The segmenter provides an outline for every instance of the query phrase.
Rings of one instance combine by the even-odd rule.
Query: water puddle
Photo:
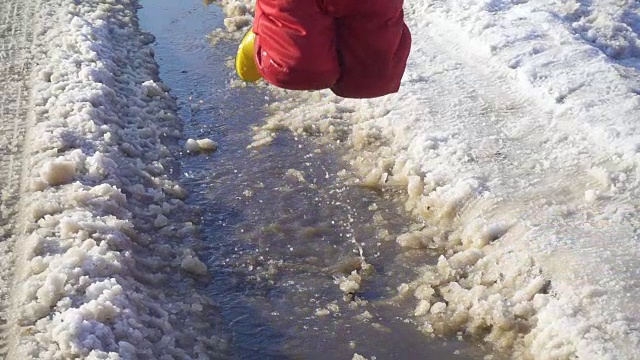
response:
[[[211,138],[219,144],[218,152],[207,155],[184,155],[182,159],[183,182],[191,192],[190,201],[202,209],[202,230],[207,246],[198,253],[209,267],[213,279],[202,285],[219,306],[231,337],[230,348],[236,359],[351,359],[355,352],[367,358],[388,359],[478,359],[486,355],[482,350],[457,339],[430,339],[418,331],[408,315],[413,309],[414,301],[395,300],[398,285],[415,277],[415,269],[429,255],[423,252],[400,252],[394,240],[397,235],[408,230],[412,226],[393,199],[401,195],[384,193],[348,183],[339,157],[340,149],[325,145],[320,147],[305,139],[297,139],[283,132],[269,146],[251,150],[246,148],[253,140],[251,127],[262,124],[264,105],[272,101],[264,88],[231,88],[232,70],[226,66],[237,44],[221,41],[214,47],[207,42],[206,35],[222,25],[222,12],[215,6],[204,6],[201,0],[141,0],[143,7],[139,12],[142,28],[156,36],[154,47],[162,78],[177,99],[187,136],[193,138]]]

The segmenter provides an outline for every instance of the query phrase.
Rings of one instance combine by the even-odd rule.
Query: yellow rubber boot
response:
[[[256,65],[254,54],[254,47],[255,35],[251,28],[244,36],[240,43],[235,62],[236,72],[241,79],[248,82],[256,82],[262,77]]]

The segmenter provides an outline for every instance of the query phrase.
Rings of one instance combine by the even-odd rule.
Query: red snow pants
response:
[[[329,88],[339,96],[353,98],[371,98],[397,92],[404,72],[411,45],[411,35],[403,19],[402,0],[257,0],[253,31],[256,35],[255,54],[258,67],[265,80],[279,87],[294,90],[315,90]]]

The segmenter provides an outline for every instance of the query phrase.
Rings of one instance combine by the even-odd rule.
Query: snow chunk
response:
[[[72,181],[76,174],[76,166],[75,162],[71,161],[63,160],[53,160],[44,164],[40,170],[40,177],[48,184],[52,186],[62,185],[68,183]]]
[[[287,177],[289,177],[295,179],[300,182],[303,183],[307,182],[305,178],[305,174],[303,171],[295,169],[288,169],[285,175]]]
[[[429,311],[431,307],[431,306],[430,302],[425,300],[421,300],[415,310],[414,313],[415,316],[421,316],[426,315]]]
[[[362,280],[361,276],[355,270],[347,277],[342,276],[336,280],[336,281],[339,286],[340,290],[347,294],[351,294],[355,293],[360,289],[360,285]]]
[[[200,150],[200,148],[196,140],[192,139],[188,139],[185,144],[185,149],[189,152],[196,152]]]
[[[198,259],[193,251],[190,250],[185,253],[185,255],[181,263],[181,267],[186,271],[192,275],[200,276],[204,276],[208,274],[208,270],[206,265],[202,261]]]
[[[443,302],[438,302],[432,305],[430,311],[431,314],[440,314],[445,312],[447,307],[447,305]]]
[[[39,304],[44,306],[48,308],[52,306],[59,300],[61,295],[63,291],[64,285],[67,279],[67,275],[56,273],[49,273],[42,287],[38,289],[36,294]]]
[[[161,96],[165,94],[167,89],[165,88],[163,84],[159,83],[156,82],[152,80],[148,80],[142,84],[142,88],[143,92],[144,95],[150,97],[156,97]]]
[[[428,228],[423,230],[410,232],[402,234],[397,237],[396,241],[401,247],[405,248],[418,249],[422,249],[431,247],[435,247],[434,237],[437,237],[437,229],[433,228]]]
[[[461,252],[457,253],[448,259],[448,264],[451,269],[456,270],[465,268],[473,265],[485,255],[481,250],[472,248]]]
[[[215,151],[218,147],[217,143],[210,139],[200,139],[196,141],[200,149],[204,151]]]
[[[232,17],[243,16],[247,14],[248,10],[247,5],[239,1],[234,1],[227,4],[224,9],[225,13],[228,17]]]
[[[514,295],[512,299],[513,303],[519,303],[532,300],[536,294],[538,294],[547,284],[547,280],[540,276],[538,276],[533,280],[525,287],[517,291]]]
[[[154,222],[154,226],[157,228],[159,228],[167,226],[169,222],[168,218],[162,214],[158,214]]]
[[[188,139],[185,144],[185,149],[189,152],[212,152],[216,150],[218,146],[217,143],[210,139],[202,139],[196,140],[192,139]]]
[[[228,31],[237,31],[245,28],[251,25],[254,19],[250,16],[244,15],[246,16],[236,16],[229,18],[225,18],[223,22]]]

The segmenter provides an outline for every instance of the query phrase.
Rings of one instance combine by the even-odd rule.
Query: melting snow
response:
[[[253,146],[268,145],[284,125],[299,134],[323,134],[326,141],[347,143],[352,149],[349,159],[367,186],[403,188],[407,195],[406,207],[422,226],[396,239],[400,247],[432,249],[442,254],[436,265],[426,265],[419,276],[398,289],[398,296],[415,300],[415,315],[426,334],[452,334],[461,331],[482,338],[520,358],[633,359],[640,347],[638,217],[640,141],[639,114],[638,8],[636,2],[599,1],[406,1],[406,14],[414,36],[413,50],[400,94],[373,100],[344,100],[325,92],[298,93],[272,105],[274,114],[257,134]],[[29,130],[27,170],[21,222],[24,233],[19,242],[15,299],[16,337],[11,354],[16,358],[127,358],[196,357],[224,353],[224,342],[203,329],[217,316],[212,305],[195,290],[190,279],[207,277],[207,267],[191,248],[197,241],[190,219],[176,215],[190,213],[183,200],[187,193],[167,175],[181,134],[172,99],[158,78],[149,36],[139,32],[134,14],[136,2],[127,0],[87,1],[56,0],[41,3],[32,85],[33,127]],[[230,31],[250,25],[253,3],[224,2]],[[344,293],[358,292],[362,275],[356,272],[335,280]],[[189,139],[185,145],[188,151],[216,150],[214,141]],[[337,306],[316,311],[319,317],[340,310]]]
[[[138,29],[135,12],[138,2],[126,0],[89,1],[55,0],[40,3],[32,84],[33,120],[27,135],[25,188],[18,220],[23,233],[17,241],[16,283],[12,301],[15,322],[9,357],[60,359],[79,358],[111,359],[216,357],[225,353],[223,340],[215,336],[213,327],[218,315],[210,300],[199,295],[189,276],[206,276],[207,269],[190,248],[198,242],[188,217],[191,211],[182,200],[187,193],[168,175],[180,135],[180,123],[175,116],[175,105],[163,84],[159,82],[149,38]],[[199,148],[212,150],[216,145],[210,140],[200,140]]]

